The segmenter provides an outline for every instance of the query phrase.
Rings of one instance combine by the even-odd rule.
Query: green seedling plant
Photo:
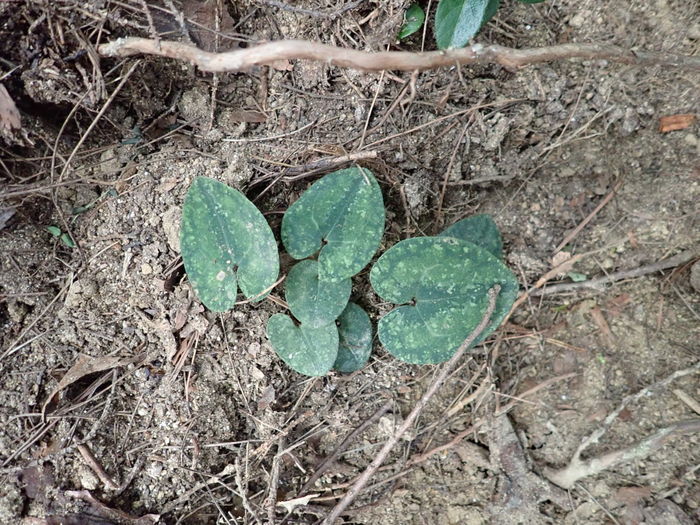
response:
[[[417,4],[412,4],[406,11],[404,17],[404,22],[397,37],[402,40],[417,32],[423,25],[425,21],[425,13],[421,6]]]
[[[367,363],[373,346],[373,327],[368,313],[351,299],[353,278],[369,264],[379,248],[385,225],[385,210],[381,190],[373,174],[366,168],[355,167],[328,174],[314,183],[289,207],[282,220],[281,239],[286,252],[297,261],[287,272],[283,290],[290,313],[276,313],[268,319],[267,335],[276,353],[291,369],[308,376],[321,376],[333,369],[346,374],[360,369]],[[488,305],[487,291],[498,283],[501,289],[490,324],[475,344],[487,337],[503,320],[517,297],[518,281],[502,261],[503,243],[495,223],[488,215],[477,215],[457,222],[436,236],[417,237],[398,242],[378,258],[368,275],[375,293],[395,307],[379,319],[378,339],[389,353],[402,361],[418,364],[432,364],[447,361],[479,323]],[[190,283],[203,304],[215,312],[227,311],[234,306],[239,289],[249,301],[260,301],[275,287],[279,273],[279,255],[272,231],[261,213],[242,193],[210,178],[198,177],[191,186],[185,199],[181,228],[181,252]]]
[[[75,244],[69,234],[64,232],[57,226],[51,225],[53,226],[46,226],[45,229],[54,237],[59,239],[66,247],[70,248],[74,248]]]
[[[332,173],[315,182],[298,200],[291,205],[283,217],[281,231],[282,242],[289,255],[301,261],[290,270],[285,285],[285,296],[291,313],[299,322],[298,327],[286,314],[277,314],[269,320],[267,334],[278,355],[292,368],[307,375],[324,375],[338,362],[343,371],[352,371],[363,366],[369,356],[361,335],[367,339],[365,318],[357,311],[360,307],[356,305],[348,311],[352,277],[361,271],[370,261],[378,249],[384,229],[385,215],[382,193],[371,171],[361,168],[351,168]],[[362,342],[359,351],[354,351],[358,341]],[[362,361],[356,357],[366,353],[366,358]],[[342,313],[343,320],[335,324]]]
[[[496,13],[500,6],[500,0],[440,0],[435,15],[434,35],[439,49],[460,48],[466,46],[469,42]],[[521,2],[529,4],[539,3],[545,0],[518,0]]]

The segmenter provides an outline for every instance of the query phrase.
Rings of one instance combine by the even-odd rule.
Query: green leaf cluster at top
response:
[[[268,320],[267,333],[275,352],[293,369],[309,376],[321,376],[333,368],[343,373],[358,370],[368,361],[372,345],[372,326],[368,314],[350,299],[353,277],[364,269],[378,250],[384,229],[385,213],[381,190],[371,171],[363,168],[351,168],[326,175],[310,186],[289,208],[282,219],[281,237],[283,245],[291,257],[299,260],[288,272],[285,283],[285,296],[291,315],[275,314]],[[498,283],[501,289],[491,321],[477,343],[495,329],[507,314],[516,297],[519,283],[502,261],[503,240],[489,215],[477,215],[457,222],[437,236],[408,239],[398,242],[378,258],[370,273],[370,283],[381,299],[397,305],[379,320],[378,338],[389,353],[406,362],[423,364],[446,361],[480,321],[487,306],[487,291]],[[204,304],[215,312],[232,308],[239,288],[249,300],[259,301],[273,289],[279,273],[279,257],[271,229],[256,207],[241,193],[212,179],[202,177],[195,179],[184,202],[181,232],[181,254],[192,286]]]
[[[501,4],[500,0],[440,0],[435,15],[435,23],[434,32],[437,44],[440,49],[459,48],[465,46],[496,13]],[[399,34],[399,39],[404,39],[420,29],[425,19],[425,13],[418,4],[412,4],[406,12],[404,23]],[[532,4],[543,2],[545,0],[518,0],[523,3]]]

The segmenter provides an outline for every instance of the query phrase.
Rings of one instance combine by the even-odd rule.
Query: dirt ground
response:
[[[207,311],[193,294],[179,259],[178,226],[184,195],[195,176],[210,176],[242,190],[263,212],[278,237],[282,213],[317,176],[304,166],[351,152],[371,152],[360,164],[373,170],[383,190],[388,221],[380,253],[400,239],[434,233],[466,215],[489,212],[502,230],[507,261],[526,291],[562,260],[557,247],[599,204],[605,203],[563,249],[578,260],[552,282],[590,279],[644,266],[693,249],[697,255],[677,266],[604,286],[529,297],[498,332],[464,360],[344,519],[346,523],[418,524],[543,523],[700,523],[700,380],[700,270],[697,253],[700,242],[700,126],[660,133],[661,117],[697,113],[700,103],[700,75],[680,69],[624,66],[604,61],[563,61],[510,71],[494,65],[409,73],[364,73],[308,62],[285,62],[239,74],[204,74],[189,65],[156,57],[99,58],[96,45],[124,35],[180,39],[182,26],[168,5],[184,12],[192,38],[206,49],[231,49],[268,39],[303,38],[366,50],[421,48],[421,35],[394,42],[407,2],[369,0],[344,4],[307,0],[292,4],[250,0],[148,3],[134,0],[87,3],[26,1],[0,2],[0,79],[21,113],[22,129],[3,133],[0,151],[0,524],[109,523],[312,523],[328,513],[422,395],[438,367],[401,364],[376,344],[369,364],[358,373],[311,379],[295,374],[276,357],[264,333],[268,317],[283,308],[272,301],[241,305],[222,315]],[[700,5],[681,0],[550,0],[536,6],[505,0],[496,18],[476,37],[479,42],[524,47],[588,41],[696,56],[700,48]],[[599,428],[607,430],[582,451],[582,461],[623,451],[621,460],[580,478],[567,490],[550,482],[552,472],[568,465],[583,441]],[[370,289],[366,272],[355,278],[355,299],[376,319],[388,309]],[[379,416],[347,445],[310,488],[301,489],[322,460],[373,413]],[[70,237],[52,235],[45,227],[54,225]],[[435,48],[429,28],[424,48]]]

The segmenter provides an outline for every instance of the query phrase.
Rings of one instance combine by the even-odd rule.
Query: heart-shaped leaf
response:
[[[500,0],[440,0],[435,14],[435,36],[439,49],[458,48],[466,46],[471,38],[475,35],[487,21],[494,16],[500,4]]]
[[[240,192],[211,178],[197,177],[188,191],[183,208],[180,237],[182,258],[190,281],[202,303],[211,310],[220,312],[230,309],[236,301],[238,285],[246,298],[260,300],[275,282],[279,273],[279,261],[277,245],[269,225],[256,207]]]
[[[480,322],[488,303],[487,292],[495,284],[500,284],[501,290],[491,322],[477,342],[482,340],[497,327],[507,314],[517,295],[518,283],[514,275],[502,262],[487,251],[472,243],[449,237],[423,237],[404,240],[396,244],[381,256],[371,270],[370,279],[374,290],[385,300],[404,305],[396,308],[380,319],[378,331],[379,339],[389,352],[401,360],[415,364],[437,363],[447,360]]]
[[[333,322],[342,313],[348,302],[351,291],[351,279],[345,279],[335,282],[319,280],[318,273],[319,266],[317,262],[312,260],[302,260],[290,270],[285,282],[285,296],[290,309],[294,316],[305,326],[318,328]]]
[[[452,237],[471,242],[485,249],[501,260],[503,256],[503,245],[501,235],[493,219],[488,214],[480,214],[460,220],[449,227],[439,235],[446,237]]]
[[[422,26],[425,20],[425,11],[417,4],[412,4],[406,11],[404,17],[404,22],[398,36],[399,39],[404,39],[419,30]]]
[[[372,326],[368,315],[361,307],[354,303],[350,302],[338,319],[339,345],[337,357],[333,368],[344,373],[350,373],[360,369],[368,360],[372,347]]]
[[[321,250],[318,258],[320,279],[326,281],[336,281],[349,278],[358,273],[369,262],[379,246],[384,227],[385,216],[382,195],[378,183],[368,169],[355,167],[328,174],[316,182],[288,209],[283,218],[281,231],[282,241],[288,253],[295,259],[303,259]]]
[[[304,327],[304,325],[296,326],[289,316],[282,314],[275,314],[268,320],[267,329],[267,335],[273,347],[282,360],[295,371],[310,376],[320,376],[325,374],[332,368],[337,356],[338,348],[338,331],[334,322],[319,328]]]

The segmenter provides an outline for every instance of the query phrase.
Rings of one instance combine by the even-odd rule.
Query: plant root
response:
[[[397,70],[414,71],[459,65],[496,63],[513,70],[531,64],[576,58],[602,60],[632,65],[647,66],[655,65],[700,70],[700,57],[628,50],[616,46],[592,43],[588,44],[566,44],[536,48],[517,49],[494,45],[474,44],[465,48],[418,53],[398,51],[366,52],[302,40],[283,40],[268,42],[252,47],[219,53],[211,53],[187,44],[170,41],[156,41],[151,39],[128,37],[115,40],[99,46],[97,51],[104,56],[123,57],[141,54],[155,55],[187,61],[206,72],[234,72],[245,71],[255,66],[268,65],[280,60],[305,59],[342,67],[368,71]]]

